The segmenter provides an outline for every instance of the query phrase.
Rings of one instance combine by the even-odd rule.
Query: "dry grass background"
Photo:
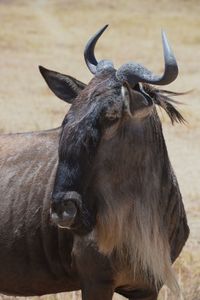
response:
[[[130,60],[141,62],[148,67],[156,72],[162,72],[162,49],[160,35],[160,29],[165,28],[179,63],[180,76],[169,88],[176,91],[185,91],[195,89],[192,93],[179,99],[185,104],[179,107],[188,121],[187,126],[177,125],[173,128],[163,113],[162,115],[164,130],[170,156],[178,177],[188,216],[191,234],[185,248],[175,265],[183,295],[182,299],[193,300],[200,300],[200,200],[200,158],[200,51],[200,4],[198,0],[148,0],[122,0],[118,1],[94,0],[77,1],[69,0],[37,0],[33,1],[17,0],[0,0],[0,68],[1,72],[0,89],[0,132],[4,133],[45,129],[59,126],[68,108],[65,104],[49,92],[37,69],[38,64],[72,75],[85,82],[89,80],[91,76],[83,61],[83,50],[88,37],[105,24],[109,23],[110,27],[99,43],[96,52],[98,58],[112,58],[117,66]],[[41,298],[45,300],[79,299],[78,293],[52,295]],[[176,300],[165,287],[160,294],[160,300]],[[0,299],[14,299],[14,297],[1,296]],[[114,299],[122,299],[116,295]]]

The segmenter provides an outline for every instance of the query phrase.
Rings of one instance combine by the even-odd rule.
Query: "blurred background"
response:
[[[183,295],[182,299],[193,300],[200,300],[200,157],[200,21],[200,0],[121,0],[117,1],[95,0],[74,1],[70,0],[36,0],[32,1],[14,0],[0,0],[0,68],[1,72],[0,89],[0,133],[42,130],[60,126],[69,106],[54,96],[48,89],[38,70],[39,63],[50,69],[71,75],[86,83],[91,79],[91,75],[85,65],[83,57],[83,51],[88,38],[104,25],[110,23],[109,28],[100,40],[96,50],[97,58],[112,59],[116,67],[131,60],[139,62],[156,73],[163,72],[163,63],[162,48],[160,32],[162,27],[166,32],[178,61],[180,74],[176,82],[170,85],[168,89],[181,92],[192,90],[188,95],[177,98],[183,103],[178,107],[188,121],[187,125],[178,125],[172,126],[165,114],[161,113],[165,137],[171,160],[178,178],[186,209],[191,232],[190,237],[181,255],[175,264],[176,271]],[[80,299],[78,292],[73,293],[44,296],[42,300],[76,300]],[[175,300],[174,296],[164,287],[158,300]],[[15,299],[15,297],[7,297],[2,295],[0,299]],[[116,295],[114,299],[123,299]]]

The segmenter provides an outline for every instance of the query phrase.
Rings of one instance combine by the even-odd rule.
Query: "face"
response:
[[[144,91],[140,82],[162,85],[167,84],[175,80],[178,74],[178,67],[164,31],[162,37],[165,65],[164,73],[160,76],[155,75],[140,64],[130,62],[121,66],[118,70],[115,70],[112,62],[107,60],[97,61],[94,54],[95,45],[99,38],[108,26],[107,24],[95,34],[87,43],[84,53],[85,61],[90,71],[95,75],[92,81],[86,86],[81,82],[71,77],[40,67],[40,71],[51,90],[60,98],[65,101],[72,104],[71,108],[63,123],[59,147],[59,160],[52,198],[52,209],[51,213],[52,219],[59,227],[66,227],[81,233],[90,231],[95,222],[95,212],[96,206],[90,196],[91,183],[94,176],[93,169],[94,171],[99,152],[103,156],[105,151],[101,151],[105,148],[112,157],[116,156],[117,160],[121,157],[119,151],[124,142],[122,137],[126,137],[126,144],[130,146],[130,153],[132,153],[133,135],[137,141],[134,151],[140,144],[139,154],[141,149],[145,148],[151,134],[146,134],[152,126],[152,122],[148,123],[154,106],[151,97]],[[167,110],[172,120],[178,115],[172,109],[172,105],[163,102],[164,109]],[[127,153],[126,162],[129,161],[129,150]],[[161,101],[157,99],[157,104],[161,105]],[[96,173],[99,173],[100,168],[96,168]],[[178,120],[182,118],[177,117]],[[101,155],[99,159],[101,162]],[[152,141],[149,142],[153,145]]]
[[[96,75],[87,86],[83,86],[79,89],[70,109],[63,122],[63,130],[60,138],[59,151],[59,160],[56,178],[54,187],[51,213],[52,219],[58,226],[68,228],[79,233],[87,233],[93,228],[96,221],[96,211],[98,206],[95,200],[96,196],[91,185],[94,179],[98,174],[98,164],[97,160],[101,162],[100,153],[103,158],[106,154],[114,156],[123,142],[122,133],[126,136],[128,135],[131,127],[142,128],[147,120],[151,115],[154,107],[152,99],[146,94],[141,85],[138,84],[132,89],[127,82],[123,84],[115,78],[115,70],[109,71]],[[72,83],[68,85],[72,86]]]

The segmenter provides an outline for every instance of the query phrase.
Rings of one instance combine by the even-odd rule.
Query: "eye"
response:
[[[111,126],[116,123],[118,122],[121,117],[122,111],[121,107],[118,107],[118,105],[113,105],[113,106],[106,108],[103,113],[102,116],[101,120],[103,127],[107,127]]]
[[[103,127],[109,127],[115,124],[120,119],[119,116],[113,115],[115,114],[111,115],[110,114],[108,115],[106,114],[103,119]]]
[[[107,111],[105,115],[105,119],[107,119],[111,121],[114,121],[119,119],[121,115],[119,111],[115,109],[114,109],[110,111]]]

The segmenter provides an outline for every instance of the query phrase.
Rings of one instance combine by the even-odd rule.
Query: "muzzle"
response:
[[[82,199],[80,194],[74,191],[70,191],[65,193],[64,192],[55,194],[53,197],[51,211],[51,219],[53,223],[62,228],[66,228],[70,229],[73,225],[79,209],[80,212],[82,205]]]

